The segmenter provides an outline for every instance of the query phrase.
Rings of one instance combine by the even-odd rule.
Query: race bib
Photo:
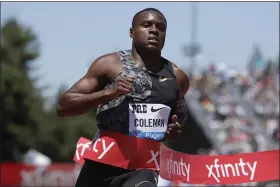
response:
[[[158,141],[163,140],[166,134],[168,123],[171,108],[165,105],[161,104],[151,104],[147,103],[139,104],[141,103],[134,104],[130,103],[132,104],[129,104],[129,135],[134,136],[141,138],[153,139]]]

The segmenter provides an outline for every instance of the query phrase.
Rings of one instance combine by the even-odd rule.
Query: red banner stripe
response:
[[[229,155],[210,156],[192,155],[175,151],[166,147],[165,145],[155,141],[145,139],[141,139],[133,136],[129,136],[117,133],[107,132],[101,132],[99,139],[92,144],[92,141],[82,138],[79,140],[74,158],[75,162],[83,163],[83,158],[90,159],[99,162],[126,169],[132,169],[147,168],[157,170],[160,168],[160,174],[162,178],[170,181],[194,184],[235,184],[251,182],[260,182],[272,180],[279,180],[279,150]]]

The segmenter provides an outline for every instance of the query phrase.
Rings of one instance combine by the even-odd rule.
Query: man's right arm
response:
[[[110,70],[108,64],[113,64],[119,60],[119,56],[113,52],[112,54],[108,54],[100,57],[94,61],[85,76],[83,77],[77,82],[67,91],[62,95],[58,104],[57,109],[57,115],[61,117],[64,116],[74,116],[79,115],[88,111],[92,108],[100,104],[108,101],[117,96],[109,90],[101,90],[108,82],[108,73]]]

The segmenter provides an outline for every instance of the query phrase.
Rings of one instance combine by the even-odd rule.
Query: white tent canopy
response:
[[[49,166],[52,162],[52,160],[50,158],[34,149],[30,149],[24,156],[23,159],[23,163],[28,164],[34,165],[40,167],[45,167]]]

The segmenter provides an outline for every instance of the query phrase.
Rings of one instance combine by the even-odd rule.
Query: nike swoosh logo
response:
[[[155,109],[152,107],[151,110],[151,112],[156,112],[166,107],[163,107]]]
[[[159,82],[164,82],[165,81],[175,79],[173,78],[166,78],[160,77],[159,80]]]

